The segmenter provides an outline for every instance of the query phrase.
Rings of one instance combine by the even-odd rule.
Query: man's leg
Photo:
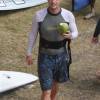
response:
[[[89,1],[91,2],[91,9],[94,8],[95,2],[97,0],[93,0]]]
[[[52,61],[51,63],[51,57],[50,59],[49,55],[40,53],[38,57],[39,58],[38,61],[38,74],[41,88],[42,91],[41,100],[52,100],[50,99],[51,93],[51,91],[53,79],[52,76],[53,78],[52,70],[52,66],[54,66]],[[47,64],[50,63],[52,64]]]
[[[94,16],[95,14],[95,0],[91,0],[91,12]]]
[[[53,84],[51,92],[51,100],[56,100],[56,96],[58,91],[58,83],[54,81]]]
[[[50,90],[42,91],[41,100],[56,100],[56,95],[58,91],[58,83],[54,81],[53,84],[52,89]]]
[[[51,91],[52,90],[45,90],[47,91],[42,91],[41,100],[52,100],[50,99]]]
[[[86,19],[88,19],[95,16],[95,1],[97,0],[90,0],[91,12],[84,17]]]

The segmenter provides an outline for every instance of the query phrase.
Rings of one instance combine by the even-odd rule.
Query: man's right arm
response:
[[[36,14],[33,18],[32,25],[32,30],[29,34],[28,42],[28,46],[26,58],[26,61],[28,65],[32,64],[32,50],[35,44],[38,33],[38,23],[36,19]]]

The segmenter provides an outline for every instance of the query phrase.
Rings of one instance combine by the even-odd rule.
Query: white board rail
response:
[[[47,0],[0,0],[0,11],[5,10],[13,10],[26,8],[36,6],[47,2]]]
[[[38,80],[38,77],[32,74],[22,72],[8,71],[0,71],[0,93],[2,93],[9,90],[17,88],[21,86],[29,84],[34,82]]]

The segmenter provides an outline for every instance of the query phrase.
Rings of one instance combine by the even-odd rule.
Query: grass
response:
[[[91,40],[96,24],[98,18],[100,15],[99,8],[100,1],[98,0],[96,2],[96,17],[93,18],[89,20],[83,20],[83,16],[89,11],[89,8],[78,13],[75,13],[76,20],[79,32],[79,36],[75,41],[74,39],[71,45],[73,62],[70,68],[71,78],[72,82],[69,82],[62,85],[60,85],[60,93],[59,91],[57,100],[99,100],[100,98],[100,85],[99,80],[96,79],[95,72],[100,69],[100,43],[96,45],[91,44]],[[21,71],[36,74],[37,76],[37,56],[38,40],[37,42],[34,49],[33,54],[33,65],[29,66],[26,64],[25,59],[27,47],[28,37],[28,33],[29,33],[31,29],[32,17],[36,11],[43,8],[47,6],[47,4],[43,4],[43,5],[27,9],[12,11],[10,11],[0,12],[0,70],[6,70]],[[5,93],[5,94],[0,95],[0,99],[3,100],[39,100],[40,94],[41,92],[39,82],[36,82],[32,88],[31,89],[27,88],[23,88]],[[71,8],[70,4],[70,0],[67,1],[63,1],[62,4],[63,7],[70,10]]]

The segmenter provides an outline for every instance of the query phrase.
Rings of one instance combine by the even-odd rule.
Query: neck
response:
[[[49,7],[49,9],[48,7],[49,11],[53,14],[56,14],[60,12],[62,10],[60,9],[62,8],[58,7],[54,9]]]

